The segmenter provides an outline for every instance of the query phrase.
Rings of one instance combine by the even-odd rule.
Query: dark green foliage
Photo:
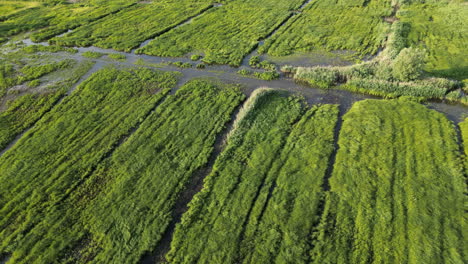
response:
[[[272,80],[278,79],[280,76],[278,72],[274,71],[269,71],[259,72],[253,71],[246,69],[240,69],[237,73],[243,76],[252,77],[254,77],[260,79],[269,81]]]
[[[302,109],[301,104],[295,99],[282,96],[276,92],[267,90],[252,98],[246,104],[235,123],[233,132],[228,136],[228,143],[225,149],[215,162],[212,172],[205,179],[203,189],[194,197],[176,230],[171,246],[171,250],[167,256],[169,263],[238,263],[239,245],[244,223],[248,218],[250,209],[255,201],[257,192],[261,189],[273,163],[280,154],[292,125],[300,116]]]
[[[249,60],[249,65],[252,67],[257,67],[257,66],[260,62],[261,61],[259,56],[252,56]]]
[[[268,81],[277,79],[281,76],[275,71],[266,71],[264,72],[254,72],[254,74],[253,74],[256,78]]]
[[[325,211],[312,253],[313,263],[416,263],[464,263],[464,222],[465,182],[459,157],[460,153],[453,124],[442,114],[429,109],[417,103],[397,100],[367,100],[356,103],[345,116],[338,143],[340,147],[338,151],[325,207]]]
[[[203,56],[196,54],[193,55],[189,58],[193,61],[197,61]]]
[[[261,61],[259,56],[252,56],[249,60],[249,65],[254,68],[259,68],[264,69],[270,71],[276,71],[276,65],[273,63],[266,60]]]
[[[65,199],[112,150],[124,136],[129,134],[131,130],[161,99],[177,81],[173,73],[162,73],[144,69],[125,70],[105,69],[93,74],[90,78],[80,85],[76,91],[48,113],[9,150],[0,157],[0,179],[2,183],[0,190],[0,252],[14,251],[13,258],[16,262],[27,263],[35,262],[50,263],[52,254],[43,254],[44,249],[41,244],[37,244],[37,230],[31,234],[34,238],[23,238],[30,233],[31,228],[48,216],[48,212]],[[53,225],[60,224],[59,220],[48,223]],[[58,250],[55,246],[49,249],[53,251]],[[66,237],[67,241],[76,237]],[[48,230],[38,227],[43,231]],[[73,210],[74,206],[68,208]],[[37,259],[33,261],[28,258]]]
[[[173,65],[179,68],[191,68],[194,66],[191,63],[187,62],[182,62],[179,61],[171,63]]]

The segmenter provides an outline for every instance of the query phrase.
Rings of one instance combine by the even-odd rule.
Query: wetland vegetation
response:
[[[466,178],[468,174],[468,48],[468,6],[464,0],[246,0],[181,0],[135,0],[21,1],[0,0],[0,215],[0,263],[407,263],[466,263]]]

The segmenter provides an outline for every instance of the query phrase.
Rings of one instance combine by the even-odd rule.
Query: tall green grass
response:
[[[421,4],[403,5],[398,15],[400,20],[411,25],[408,36],[408,45],[424,48],[428,51],[429,57],[425,70],[433,75],[443,77],[454,78],[459,80],[468,79],[468,48],[466,43],[468,43],[468,9],[465,2],[451,1],[449,4],[444,1],[432,1],[432,3]]]
[[[276,91],[266,90],[256,94],[257,98],[253,99],[236,121],[235,129],[230,135],[225,149],[217,159],[211,172],[204,181],[203,189],[194,197],[189,206],[189,210],[183,215],[181,223],[177,226],[167,258],[170,263],[238,263],[239,250],[244,224],[247,220],[259,193],[263,186],[273,163],[277,160],[280,154],[293,123],[299,118],[303,108],[297,99],[283,96]]]
[[[122,51],[128,52],[137,47],[143,42],[160,34],[181,23],[185,20],[200,13],[211,6],[211,2],[207,1],[200,1],[186,0],[180,1],[168,0],[156,1],[146,4],[138,4],[128,8],[118,13],[110,15],[93,23],[88,24],[78,28],[62,37],[57,37],[50,40],[50,42],[56,44],[64,46],[89,46],[91,45],[103,48],[111,48]]]
[[[448,263],[464,263],[464,205],[466,188],[454,126],[444,115],[417,103],[398,100],[366,100],[354,104],[351,110],[345,115],[343,124],[339,137],[339,147],[330,184],[331,188],[326,199],[325,211],[316,238],[315,246],[312,252],[313,263]]]
[[[213,148],[216,136],[230,118],[231,113],[244,97],[237,87],[206,80],[193,80],[183,86],[175,95],[171,95],[146,118],[136,132],[129,137],[127,141],[115,150],[111,157],[102,162],[83,184],[79,186],[62,202],[50,208],[33,230],[25,232],[25,236],[13,251],[13,259],[19,263],[42,262],[81,262],[91,261],[97,263],[137,263],[143,254],[152,250],[161,238],[171,220],[175,204],[186,184],[198,169],[206,163]],[[124,106],[122,111],[128,112],[128,108]]]
[[[214,8],[205,13],[201,16],[196,18],[191,22],[175,29],[159,37],[152,41],[146,46],[138,50],[138,52],[150,55],[165,56],[183,56],[193,52],[204,53],[203,61],[207,63],[226,64],[234,66],[239,66],[245,56],[249,54],[258,44],[258,42],[266,37],[287,18],[291,15],[291,11],[299,7],[304,0],[295,0],[291,1],[281,0],[249,0],[245,1],[229,1],[220,7]]]
[[[4,111],[0,113],[0,150],[4,149],[15,137],[38,120],[48,111],[49,111],[60,98],[65,95],[66,91],[69,90],[74,83],[91,68],[92,63],[84,62],[75,67],[71,76],[64,80],[58,83],[48,87],[41,93],[30,93],[22,96],[8,103],[8,108]]]
[[[266,41],[264,45],[260,47],[259,52],[277,56],[289,55],[298,52],[305,52],[315,50],[325,50],[329,51],[338,50],[347,50],[354,51],[356,56],[361,56],[369,54],[375,54],[384,42],[386,33],[388,32],[388,24],[383,21],[383,17],[392,15],[392,6],[390,0],[350,1],[344,0],[318,0],[312,2],[306,6],[302,12],[294,17],[283,26],[279,31]]]
[[[48,212],[74,191],[76,187],[112,150],[124,136],[128,135],[133,127],[149,112],[176,83],[177,79],[173,73],[154,72],[148,69],[134,69],[120,70],[108,68],[97,72],[79,86],[77,90],[50,111],[9,150],[0,157],[0,179],[2,183],[0,190],[0,252],[13,252],[13,259],[18,262],[27,263],[32,262],[23,256],[28,251],[40,262],[51,262],[49,255],[41,252],[16,250],[18,248],[31,246],[32,240],[23,240],[34,226],[47,217]],[[71,211],[75,207],[70,206]]]

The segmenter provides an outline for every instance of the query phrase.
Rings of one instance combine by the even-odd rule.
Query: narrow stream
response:
[[[346,112],[355,102],[367,99],[383,99],[379,97],[363,94],[353,93],[348,91],[335,89],[320,89],[297,83],[293,79],[282,76],[280,79],[269,81],[243,76],[237,74],[238,69],[227,65],[206,65],[205,69],[187,68],[179,68],[170,64],[176,62],[184,62],[195,64],[201,62],[195,62],[187,57],[163,57],[121,52],[110,49],[105,49],[94,47],[75,47],[79,52],[75,54],[63,53],[58,53],[58,55],[80,60],[84,60],[82,54],[87,51],[98,52],[108,54],[122,54],[126,56],[126,60],[121,62],[110,59],[105,56],[95,60],[96,64],[87,75],[88,76],[107,65],[111,65],[133,67],[138,66],[151,68],[163,71],[177,71],[183,73],[179,83],[183,83],[193,78],[210,77],[217,78],[224,82],[241,84],[245,93],[248,95],[257,88],[264,87],[286,90],[303,97],[310,105],[317,104],[339,104],[341,110]],[[437,101],[431,101],[426,104],[430,108],[445,114],[453,123],[458,123],[468,116],[468,111],[467,107],[461,104],[448,103]],[[34,43],[28,39],[22,41],[27,45],[49,45],[45,42],[41,43]],[[144,65],[137,64],[138,61],[143,61]]]

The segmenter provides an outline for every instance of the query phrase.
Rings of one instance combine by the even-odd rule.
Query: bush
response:
[[[249,60],[249,65],[252,67],[257,68],[260,62],[260,57],[258,56],[252,56]]]
[[[193,65],[191,63],[185,62],[186,63],[178,61],[176,62],[174,62],[171,64],[179,68],[191,68]]]
[[[237,72],[237,73],[244,76],[250,76],[252,73],[252,71],[246,69],[242,69]]]
[[[126,58],[127,57],[123,54],[116,53],[112,53],[107,56],[110,58],[116,60],[124,61]]]
[[[99,52],[87,51],[82,54],[82,56],[83,56],[87,58],[91,58],[96,59],[100,58],[106,54]]]
[[[306,82],[314,86],[318,86],[320,88],[328,88],[335,84],[338,80],[338,70],[328,67],[314,67],[310,68],[298,67],[296,72],[295,79]]]
[[[197,54],[195,54],[191,56],[191,60],[194,61],[198,61],[202,56]]]
[[[265,72],[256,72],[255,71],[254,76],[260,79],[269,81],[272,80],[278,79],[281,76],[275,71],[269,71]]]
[[[426,53],[424,50],[412,48],[404,48],[398,55],[395,59],[393,63],[393,77],[398,80],[405,81],[410,81],[418,79],[421,75],[423,71],[423,67],[425,66],[426,57]]]
[[[27,86],[32,88],[35,87],[39,86],[40,84],[40,80],[38,79],[37,79],[30,81],[27,85]]]
[[[199,69],[205,69],[206,65],[204,63],[200,63],[196,65],[196,68]]]

